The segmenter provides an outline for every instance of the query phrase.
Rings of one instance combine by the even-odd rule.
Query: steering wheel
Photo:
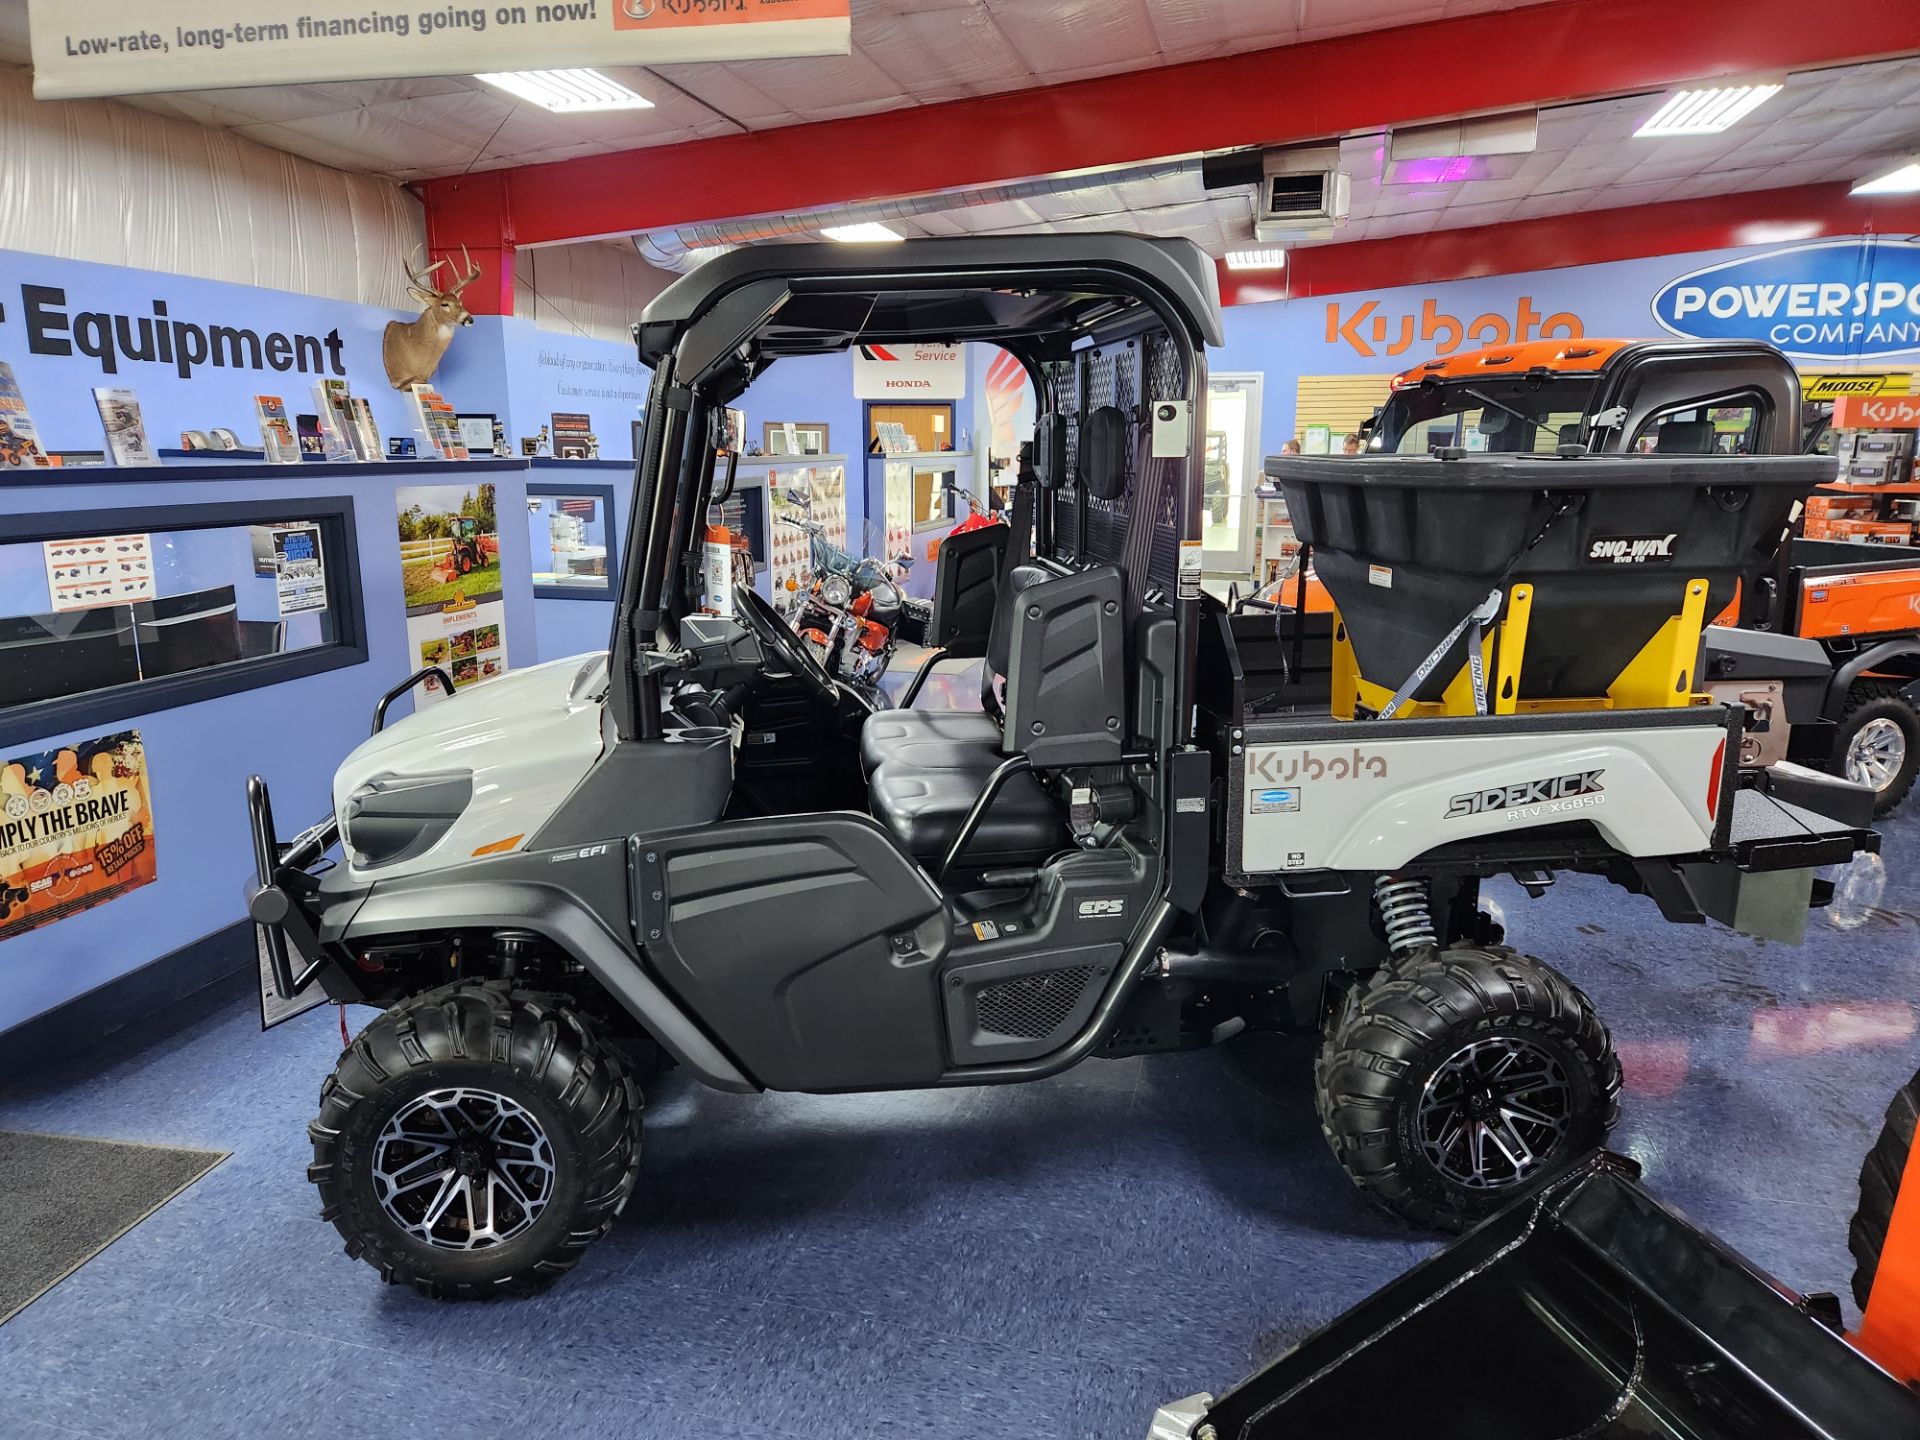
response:
[[[810,691],[821,698],[831,700],[838,694],[836,683],[812,651],[778,613],[770,602],[748,585],[735,585],[735,608],[737,616],[766,650],[771,651],[781,665],[799,678]]]

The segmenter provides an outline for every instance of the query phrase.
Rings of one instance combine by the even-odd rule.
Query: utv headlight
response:
[[[373,868],[415,858],[440,840],[471,801],[474,786],[470,770],[415,776],[382,776],[364,783],[349,796],[343,811],[342,842],[359,868]]]

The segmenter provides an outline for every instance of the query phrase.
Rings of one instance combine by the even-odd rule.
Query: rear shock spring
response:
[[[1376,881],[1374,895],[1390,950],[1396,956],[1404,956],[1420,949],[1438,947],[1438,938],[1432,918],[1429,884],[1426,879],[1382,874]]]

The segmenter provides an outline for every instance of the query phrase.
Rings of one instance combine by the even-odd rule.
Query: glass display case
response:
[[[533,587],[536,597],[609,600],[617,594],[618,574],[614,494],[612,485],[529,483],[527,509]]]
[[[925,564],[937,550],[937,543],[966,513],[950,514],[947,491],[949,485],[974,494],[975,486],[974,456],[961,452],[918,452],[874,457],[868,459],[868,514],[884,517],[886,555],[908,554],[916,565],[908,585],[909,593],[924,596],[930,584],[931,568]]]

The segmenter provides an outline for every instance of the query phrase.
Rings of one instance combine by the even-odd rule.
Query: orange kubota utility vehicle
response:
[[[1798,376],[1784,354],[1763,342],[1583,339],[1536,341],[1458,353],[1426,362],[1393,378],[1388,400],[1362,430],[1369,452],[1415,454],[1446,450],[1554,454],[1569,445],[1594,454],[1789,455],[1808,448]],[[1749,740],[1774,759],[1787,758],[1845,775],[1878,791],[1877,813],[1886,814],[1907,794],[1920,764],[1920,713],[1914,698],[1920,675],[1920,548],[1805,538],[1797,521],[1759,584],[1740,594],[1707,632],[1703,679],[1714,694],[1770,709],[1773,724]],[[1593,565],[1666,565],[1668,537],[1649,534],[1622,549],[1588,558]],[[1301,595],[1309,612],[1325,607],[1317,580],[1281,585],[1277,599],[1288,605]],[[1286,458],[1269,460],[1269,478]]]

